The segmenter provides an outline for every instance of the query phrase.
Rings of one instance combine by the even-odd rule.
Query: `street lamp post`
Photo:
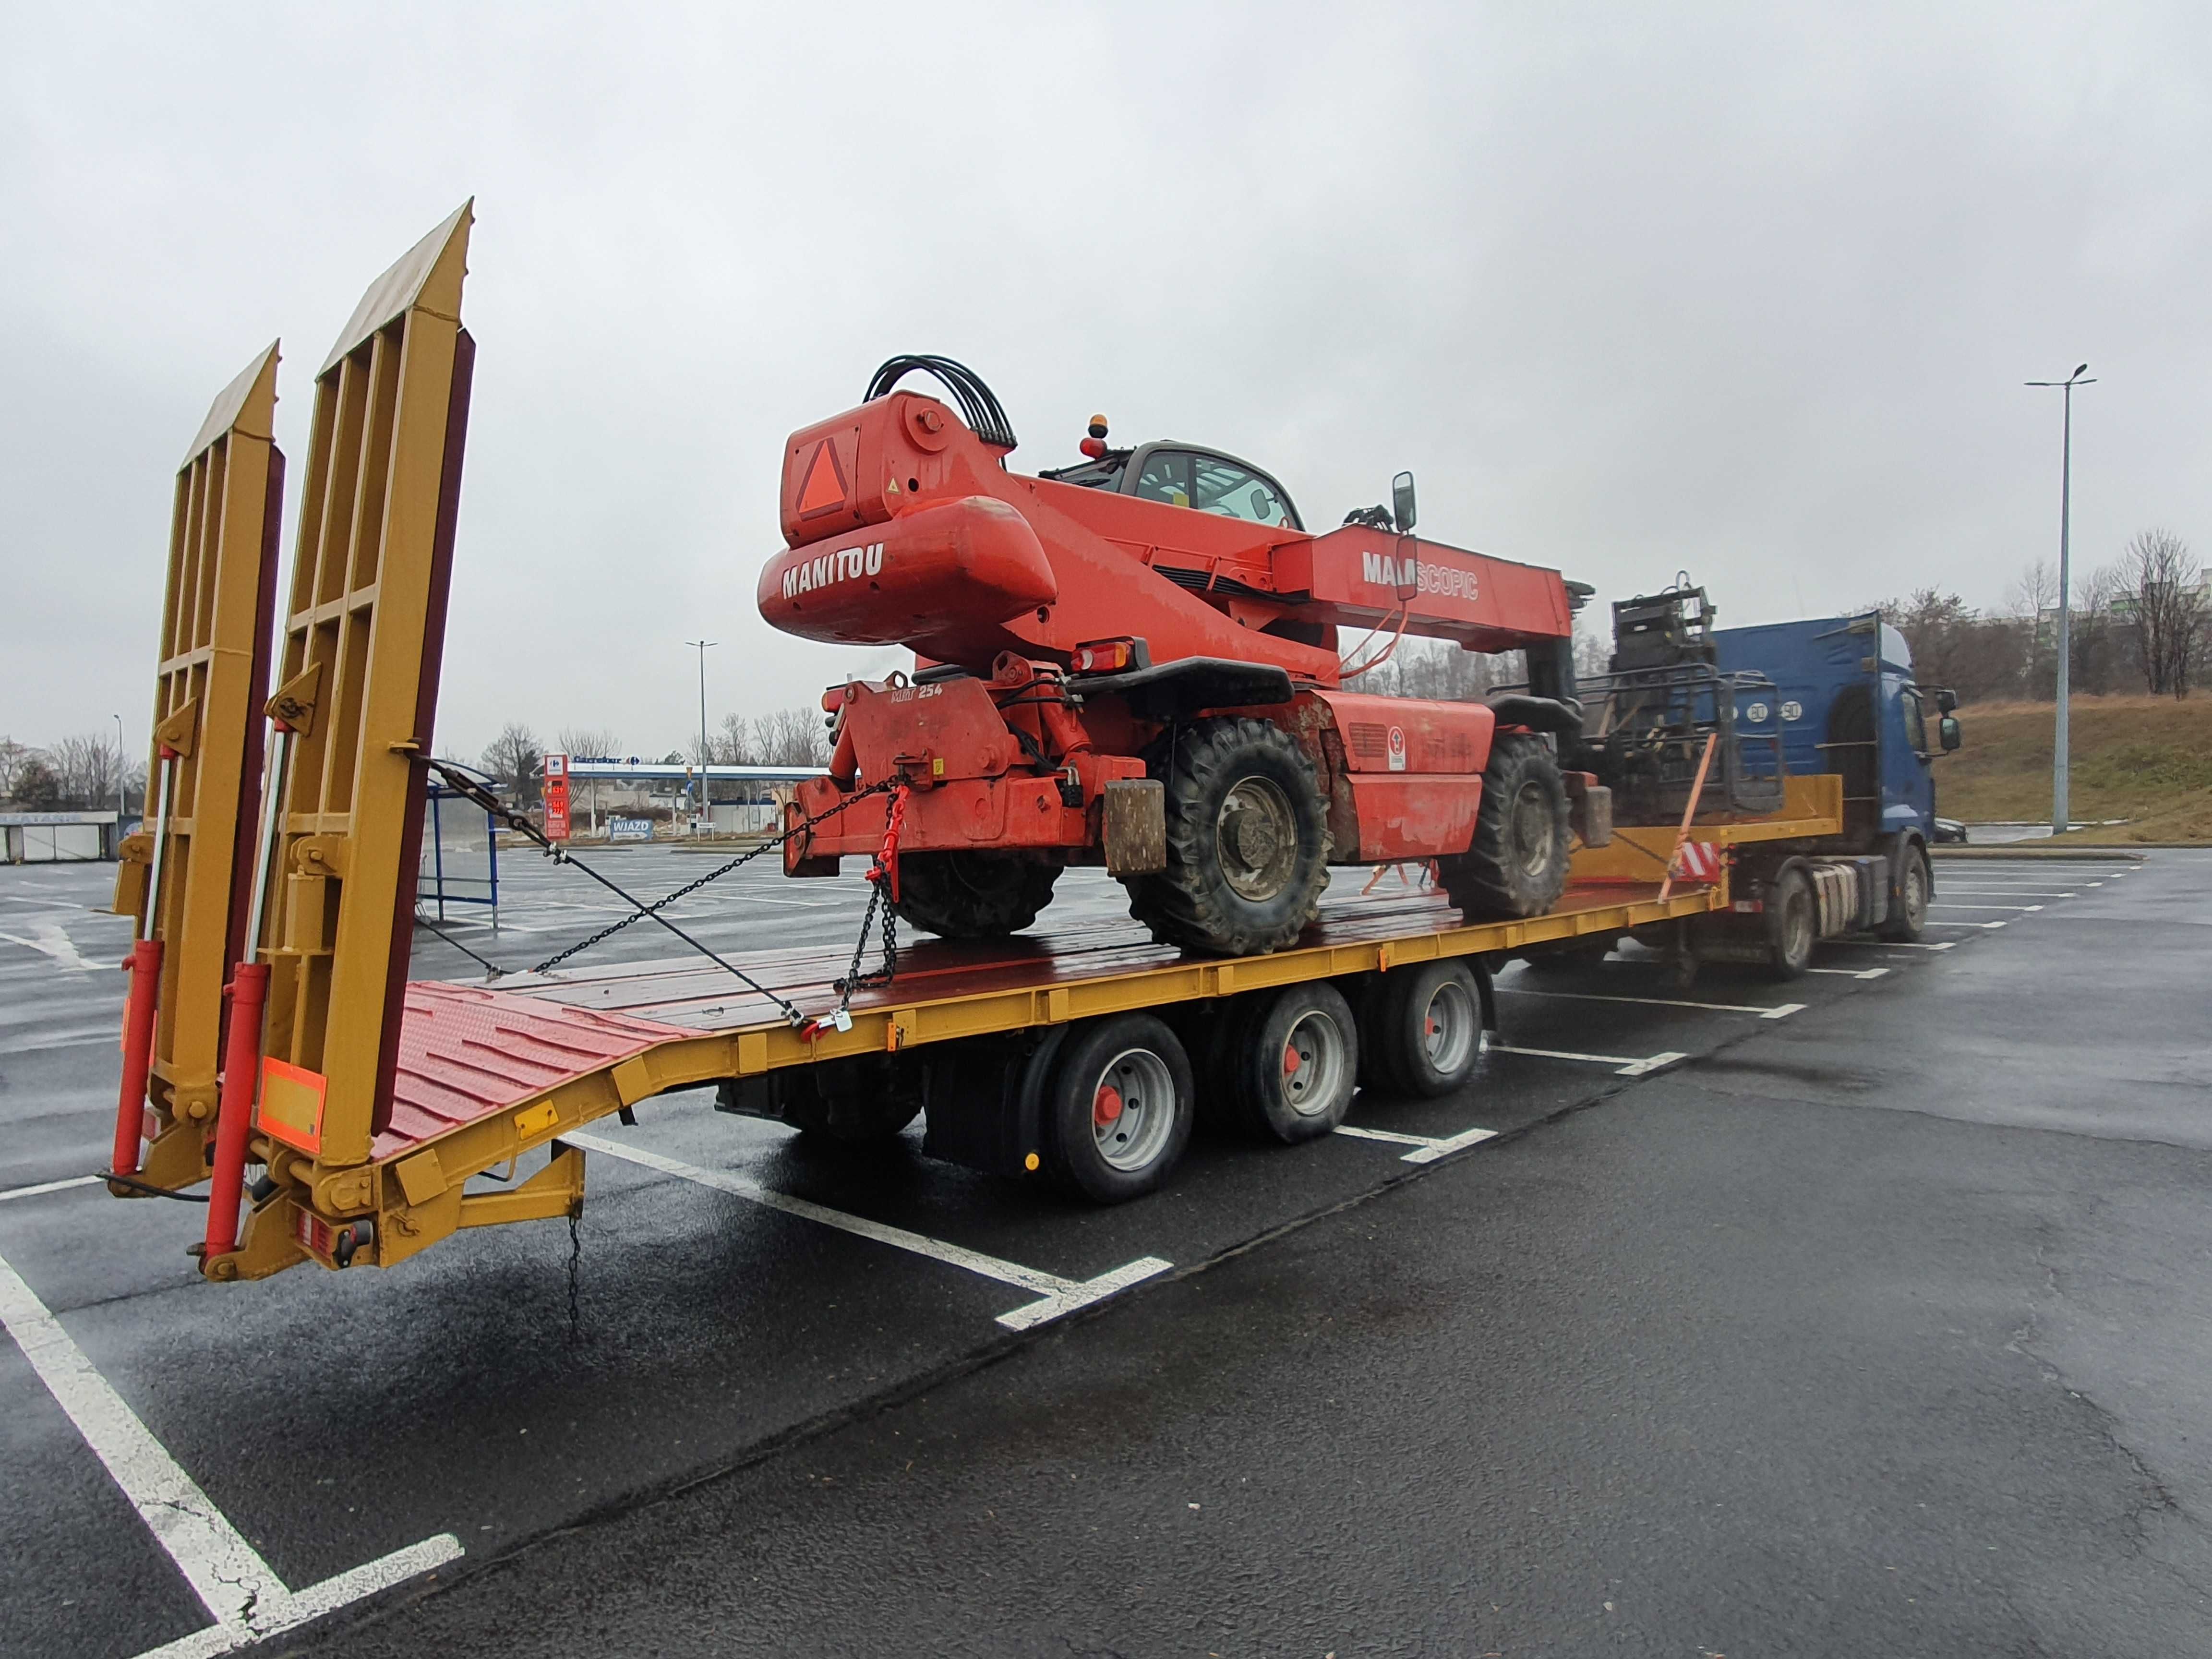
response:
[[[2088,364],[2083,362],[2063,382],[2028,382],[2029,386],[2063,390],[2062,511],[2053,773],[2052,830],[2054,836],[2065,834],[2070,823],[2069,783],[2070,603],[2070,397],[2075,386],[2095,383],[2094,377],[2084,379]]]
[[[118,836],[121,836],[121,827],[127,811],[125,804],[125,775],[127,769],[125,753],[123,725],[119,713],[111,715],[116,723],[118,733],[117,763],[118,766],[117,793],[118,807]]]
[[[704,672],[704,650],[720,642],[702,639],[684,642],[699,651],[699,678],[701,735],[699,789],[699,817],[703,819],[708,816],[708,770],[712,753],[709,747]]]

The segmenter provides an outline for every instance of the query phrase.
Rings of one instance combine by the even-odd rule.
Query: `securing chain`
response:
[[[858,790],[829,810],[808,818],[648,906],[589,863],[574,858],[520,813],[501,804],[479,780],[455,763],[421,756],[422,762],[451,787],[498,822],[529,841],[554,862],[578,870],[630,906],[634,914],[555,957],[537,971],[542,971],[638,920],[651,920],[775,1006],[791,1025],[811,1034],[821,1022],[811,1022],[796,1005],[762,983],[659,913],[666,905],[870,796],[904,790],[905,785],[890,780]],[[849,1027],[849,988],[837,1012],[839,1029]],[[863,942],[882,890],[877,888],[860,932]],[[890,917],[885,917],[886,941],[890,941]]]
[[[800,1027],[800,1035],[810,1041],[826,1027],[849,1030],[851,1000],[855,990],[890,984],[897,969],[897,951],[895,907],[898,898],[898,843],[911,790],[903,784],[896,784],[887,817],[885,835],[866,876],[872,890],[848,973],[834,984],[841,997],[836,1009],[829,1016]],[[881,958],[878,968],[864,974],[861,968],[871,927],[880,921]]]

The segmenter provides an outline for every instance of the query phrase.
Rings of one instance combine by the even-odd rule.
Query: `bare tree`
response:
[[[35,751],[9,738],[0,736],[0,799],[12,799],[15,793],[17,783],[24,768],[33,757]]]
[[[2056,571],[2047,560],[2038,559],[2027,568],[2007,591],[2007,609],[2011,617],[2023,625],[2027,638],[2025,671],[2026,688],[2033,696],[2055,696],[2057,641],[2056,611],[2060,593]]]
[[[2115,690],[2125,678],[2131,649],[2130,631],[2119,626],[2118,609],[2129,584],[2124,562],[2116,562],[2092,570],[2078,578],[2070,607],[2069,632],[2069,677],[2071,690],[2091,695],[2106,695]],[[2052,669],[2055,677],[2055,642]]]
[[[814,709],[799,706],[756,717],[751,722],[750,732],[754,763],[777,766],[823,766],[829,759],[829,743],[822,716]]]
[[[483,754],[481,766],[509,790],[513,799],[519,805],[532,804],[539,799],[544,750],[535,732],[524,723],[508,722]]]
[[[2154,528],[2139,532],[2128,544],[2124,556],[2146,684],[2151,694],[2185,697],[2193,672],[2200,665],[2207,643],[2207,595],[2203,576],[2185,543],[2168,531]]]
[[[731,765],[757,764],[750,723],[744,716],[732,713],[724,716],[715,745],[717,763]]]
[[[64,738],[48,750],[50,763],[58,778],[65,803],[78,809],[95,809],[115,805],[120,759],[111,740],[97,733]]]
[[[556,750],[574,758],[618,759],[620,743],[617,734],[607,728],[562,727],[556,738]]]
[[[15,782],[14,797],[23,810],[37,811],[58,810],[64,803],[61,781],[43,754],[33,750],[19,769]]]

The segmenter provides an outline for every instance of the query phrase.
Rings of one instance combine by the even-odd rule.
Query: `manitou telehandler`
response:
[[[1560,574],[1415,538],[1413,478],[1395,481],[1393,509],[1365,509],[1327,534],[1310,534],[1275,479],[1226,453],[1180,442],[1109,448],[1104,418],[1093,417],[1080,465],[1029,477],[1005,465],[1017,442],[997,399],[970,370],[942,357],[896,357],[876,372],[861,405],[793,434],[782,472],[781,526],[787,545],[761,573],[757,604],[775,627],[812,640],[912,648],[917,672],[834,687],[823,700],[836,743],[828,776],[799,786],[787,823],[814,825],[785,844],[789,874],[835,875],[842,855],[873,856],[895,838],[894,908],[911,925],[952,939],[1003,936],[1034,921],[1066,865],[1099,862],[1128,887],[1132,913],[1164,943],[1232,957],[1285,948],[1315,920],[1328,866],[1435,859],[1451,900],[1470,916],[1534,916],[1556,903],[1566,883],[1571,835],[1601,845],[1609,835],[1609,798],[1588,774],[1562,772],[1543,733],[1579,734],[1571,658],[1573,599]],[[1343,689],[1385,659],[1406,633],[1451,641],[1469,651],[1526,653],[1529,692],[1481,703],[1411,701]],[[934,374],[961,407],[897,386],[914,370]],[[1364,653],[1340,655],[1343,627],[1371,629]]]

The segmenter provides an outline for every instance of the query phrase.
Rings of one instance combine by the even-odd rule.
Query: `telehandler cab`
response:
[[[828,817],[785,845],[788,874],[834,875],[842,855],[877,855],[895,823],[894,908],[911,925],[951,939],[1000,937],[1034,921],[1066,865],[1099,862],[1128,887],[1132,913],[1161,940],[1200,951],[1242,956],[1287,947],[1315,918],[1328,866],[1435,859],[1452,901],[1470,916],[1533,916],[1556,903],[1567,879],[1571,833],[1598,845],[1609,835],[1609,798],[1588,774],[1562,774],[1546,734],[1576,734],[1570,587],[1557,573],[1417,538],[1412,476],[1395,480],[1392,510],[1370,509],[1325,535],[1306,532],[1282,486],[1261,470],[1206,447],[1169,441],[1113,450],[1103,416],[1092,419],[1079,465],[1030,477],[1004,465],[1017,442],[997,399],[970,370],[942,357],[897,357],[878,368],[860,405],[792,435],[782,472],[781,526],[787,545],[761,572],[757,601],[772,625],[812,640],[912,648],[917,671],[833,687],[823,698],[836,743],[828,775],[800,785],[787,823]],[[1449,640],[1471,651],[1527,653],[1530,693],[1478,703],[1412,701],[1346,690],[1408,634]],[[897,386],[914,370],[934,374],[960,408]],[[1340,655],[1345,627],[1371,629],[1363,650]]]

